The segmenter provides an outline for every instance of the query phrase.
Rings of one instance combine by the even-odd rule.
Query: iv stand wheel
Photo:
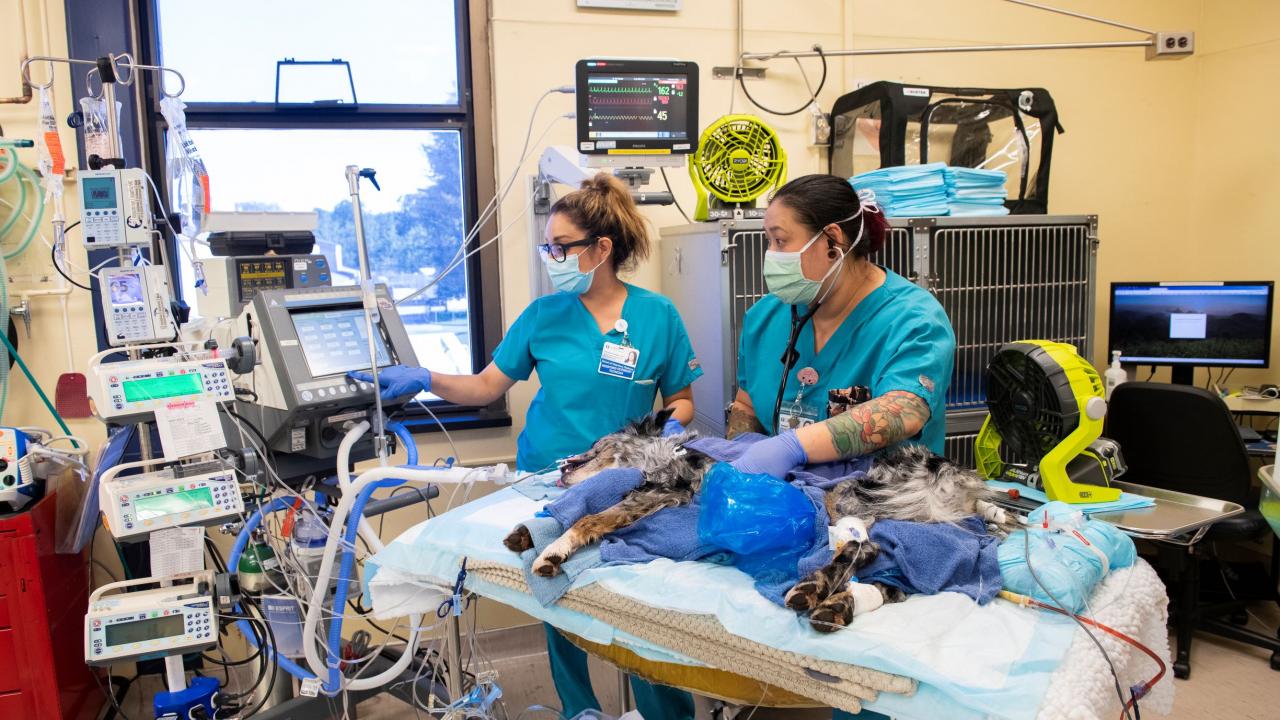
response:
[[[1183,661],[1175,661],[1173,664],[1173,672],[1176,679],[1188,679],[1190,675],[1190,667],[1189,662]],[[1273,654],[1272,663],[1272,667],[1275,668],[1277,659]]]

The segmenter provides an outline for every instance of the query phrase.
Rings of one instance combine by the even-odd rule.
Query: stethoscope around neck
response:
[[[804,327],[813,317],[823,302],[819,300],[813,303],[801,317],[796,305],[790,305],[791,321],[791,330],[786,348],[780,360],[783,366],[771,421],[775,424],[774,433],[778,431],[777,424],[788,378],[799,358],[797,347],[800,335]]]

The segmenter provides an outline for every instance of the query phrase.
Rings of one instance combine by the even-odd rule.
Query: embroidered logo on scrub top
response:
[[[688,361],[688,368],[692,371],[696,370],[700,368],[700,363],[696,358]]]
[[[919,375],[918,381],[925,390],[931,393],[934,392],[935,385],[932,379],[925,375]]]

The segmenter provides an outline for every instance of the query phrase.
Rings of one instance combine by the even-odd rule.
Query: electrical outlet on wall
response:
[[[1159,32],[1149,36],[1152,43],[1147,49],[1146,55],[1147,59],[1166,59],[1184,57],[1194,54],[1194,32]]]
[[[810,145],[815,146],[828,146],[831,142],[831,116],[827,113],[823,112],[816,102],[809,104],[809,108],[812,118],[812,122],[810,126]]]

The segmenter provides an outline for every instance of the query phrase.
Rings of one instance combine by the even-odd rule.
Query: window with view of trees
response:
[[[465,34],[465,3],[448,0],[387,0],[374,12],[352,12],[350,3],[333,0],[226,0],[214,6],[175,0],[155,0],[152,17],[158,58],[185,75],[188,125],[210,174],[213,211],[280,211],[317,213],[317,251],[331,259],[335,285],[358,281],[353,214],[343,169],[352,164],[375,169],[381,192],[363,182],[360,196],[373,280],[387,285],[398,300],[431,283],[430,290],[398,306],[421,364],[450,374],[474,372],[483,364],[475,270],[461,260],[460,245],[474,213],[475,184]],[[190,258],[180,254],[180,283],[189,301],[195,291]],[[412,32],[387,32],[391,28],[413,28]]]

